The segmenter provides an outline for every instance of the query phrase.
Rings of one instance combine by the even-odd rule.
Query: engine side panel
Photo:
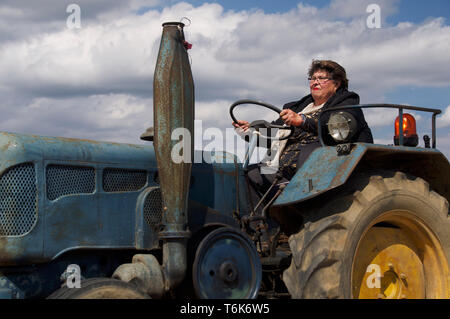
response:
[[[0,137],[0,265],[14,265],[45,262],[57,257],[66,251],[83,248],[136,248],[136,238],[139,234],[136,230],[136,204],[139,194],[149,186],[157,186],[154,177],[156,170],[156,161],[152,147],[135,145],[19,134],[1,132]]]

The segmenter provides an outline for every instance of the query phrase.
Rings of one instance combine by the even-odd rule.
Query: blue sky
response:
[[[434,17],[443,17],[447,19],[446,23],[449,24],[450,12],[450,1],[444,0],[431,0],[427,1],[415,0],[402,0],[399,5],[397,13],[393,15],[388,20],[389,22],[396,23],[405,21],[409,21],[415,23],[420,23],[427,19]]]
[[[77,0],[81,14],[81,28],[68,28],[66,3],[58,0],[42,0],[35,2],[24,0],[1,0],[0,5],[0,94],[2,98],[0,128],[7,131],[132,143],[144,143],[139,138],[140,134],[153,123],[153,102],[152,81],[163,23],[187,17],[193,22],[185,29],[186,39],[194,45],[189,52],[196,90],[196,118],[202,121],[203,130],[214,127],[224,132],[230,127],[229,105],[238,99],[249,98],[266,101],[279,106],[308,94],[306,73],[312,59],[334,59],[346,68],[350,81],[350,89],[358,93],[362,103],[394,103],[439,108],[443,113],[438,119],[438,147],[450,158],[450,0],[305,0],[301,1],[237,0],[218,1],[186,0]],[[376,135],[376,143],[392,144],[394,114],[387,112],[370,112],[365,116]],[[380,6],[382,20],[381,29],[368,28],[366,7],[373,3]],[[242,118],[271,120],[272,114],[249,108],[242,111]],[[418,116],[418,128],[426,128],[430,124],[425,116]]]
[[[386,22],[394,24],[407,21],[415,23],[420,23],[432,17],[439,17],[450,18],[450,1],[446,0],[400,0],[398,6],[398,11],[390,16]],[[296,8],[299,2],[321,8],[328,6],[331,0],[283,0],[279,1],[271,0],[214,0],[207,1],[201,0],[188,0],[187,2],[197,6],[207,2],[220,4],[224,9],[237,11],[255,9],[260,9],[267,13],[282,13]],[[378,3],[375,0],[370,3]],[[173,3],[178,1],[169,1]]]

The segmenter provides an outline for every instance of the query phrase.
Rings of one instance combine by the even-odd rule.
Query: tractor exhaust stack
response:
[[[184,38],[183,23],[175,22],[163,23],[163,30],[159,52],[154,74],[153,90],[154,108],[154,134],[153,138],[163,203],[163,220],[164,228],[159,235],[163,243],[163,259],[162,266],[158,264],[153,256],[144,263],[137,255],[133,259],[133,264],[124,264],[117,269],[113,277],[126,281],[130,281],[136,278],[146,282],[147,292],[154,298],[160,297],[166,292],[177,286],[184,278],[187,266],[187,239],[190,234],[187,228],[187,208],[191,171],[193,159],[194,134],[194,85],[189,61],[187,53],[187,43]],[[179,149],[182,142],[182,151],[178,152],[172,150]],[[178,140],[181,134],[182,140]]]
[[[186,247],[189,234],[186,230],[187,218],[187,208],[191,171],[193,159],[194,127],[194,85],[189,61],[186,49],[183,29],[184,23],[163,23],[163,33],[157,62],[154,75],[153,95],[154,99],[154,143],[161,189],[164,206],[163,220],[165,229],[160,233],[160,237],[163,241],[163,269],[165,281],[166,291],[178,285],[184,277],[186,269]],[[180,142],[171,139],[175,129],[183,129],[187,134],[183,135],[183,158],[188,160],[179,162],[172,158],[175,145]]]

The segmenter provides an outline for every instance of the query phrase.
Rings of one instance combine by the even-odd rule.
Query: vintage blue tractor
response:
[[[312,153],[286,187],[281,187],[260,211],[250,204],[246,176],[247,163],[239,164],[236,156],[225,152],[193,153],[194,88],[182,23],[164,23],[159,54],[154,76],[154,126],[140,137],[154,143],[150,146],[123,144],[0,132],[0,298],[382,298],[449,298],[450,226],[448,211],[450,166],[445,156],[436,149],[435,120],[440,110],[394,105],[382,105],[399,109],[397,144],[391,146],[350,142],[355,119],[343,108],[332,110],[325,134],[334,140],[329,146],[320,135],[323,145]],[[433,112],[432,145],[418,149],[413,117],[402,112],[406,109]],[[279,112],[276,107],[261,102],[245,100],[232,104],[231,111],[239,104],[257,103]],[[252,154],[258,134],[252,134],[247,155]],[[181,128],[186,132],[181,139],[173,139],[174,131]],[[265,124],[259,120],[253,124],[253,131],[258,133]],[[176,153],[182,160],[174,160],[174,149],[183,151]],[[351,107],[381,107],[360,105]]]

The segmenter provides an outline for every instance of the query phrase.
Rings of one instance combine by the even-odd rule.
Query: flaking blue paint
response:
[[[431,156],[442,156],[441,152],[435,149],[423,148],[414,148],[402,146],[393,146],[376,144],[356,143],[349,154],[343,155],[338,155],[336,147],[332,146],[320,147],[313,152],[299,169],[287,186],[274,203],[273,206],[279,206],[297,203],[306,200],[344,184],[350,176],[355,168],[368,151],[379,152],[383,152],[391,154],[402,154],[407,158],[409,154],[425,153]]]

